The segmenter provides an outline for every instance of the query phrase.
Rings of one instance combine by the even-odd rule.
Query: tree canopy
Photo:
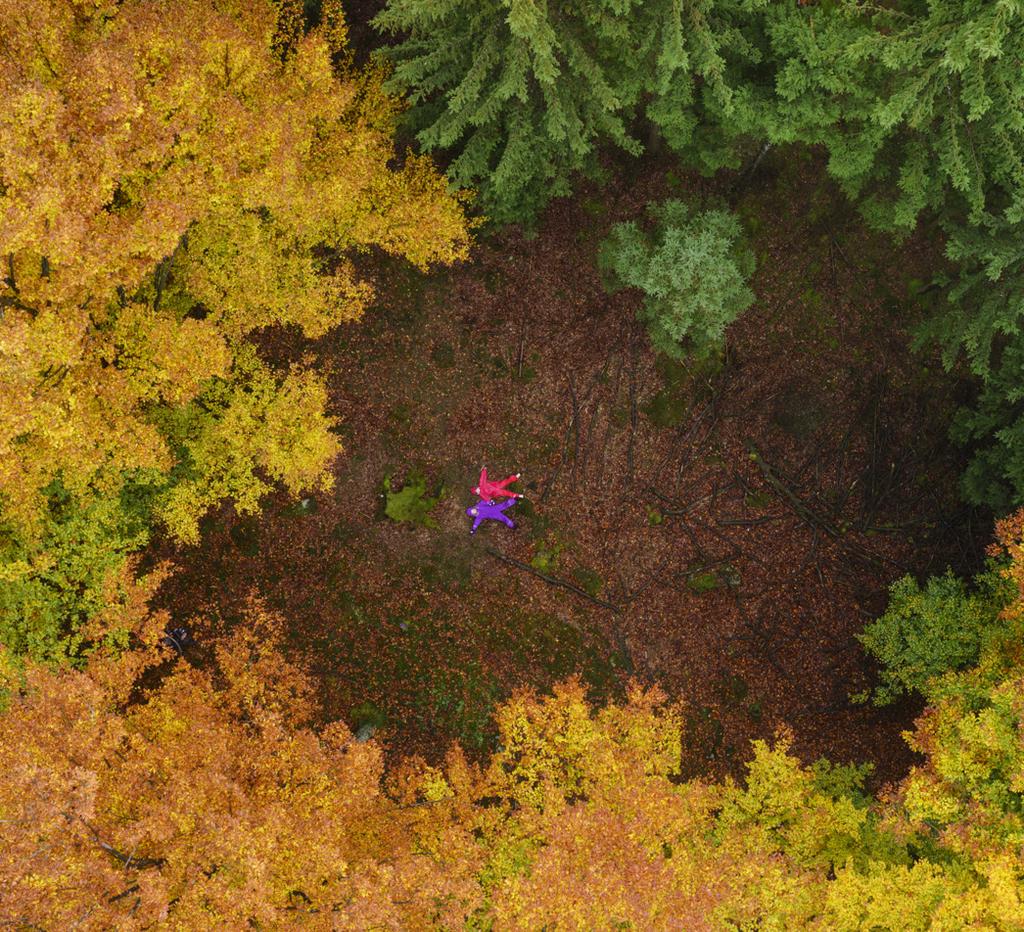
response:
[[[331,483],[330,465],[341,449],[322,379],[306,364],[277,372],[260,359],[246,337],[268,325],[295,325],[311,338],[362,315],[373,289],[356,271],[355,255],[378,248],[423,267],[464,257],[470,240],[460,198],[449,194],[429,160],[413,155],[394,162],[393,126],[399,106],[382,92],[376,71],[356,71],[345,63],[341,14],[283,44],[279,8],[263,1],[81,4],[60,0],[38,4],[9,0],[0,11],[0,89],[6,102],[0,117],[0,363],[0,509],[6,627],[22,631],[47,626],[48,567],[58,558],[74,578],[65,588],[95,591],[96,573],[75,576],[66,564],[71,537],[109,553],[136,548],[152,523],[183,542],[196,542],[200,517],[224,499],[251,513],[264,493],[278,483],[292,494]],[[73,531],[62,515],[90,511],[95,519]]]
[[[341,722],[318,726],[308,673],[287,655],[280,619],[254,603],[237,633],[213,636],[203,671],[169,655],[158,639],[164,620],[145,609],[146,588],[107,613],[106,628],[120,628],[126,656],[98,649],[84,671],[51,672],[35,665],[5,675],[9,708],[0,718],[0,743],[8,772],[0,796],[0,815],[14,830],[0,857],[7,912],[21,923],[88,922],[139,929],[153,922],[425,927],[551,927],[733,928],[752,925],[832,929],[1012,928],[1023,922],[1024,660],[1020,650],[1024,600],[1024,511],[997,528],[1007,604],[975,667],[943,673],[927,685],[931,703],[906,739],[924,758],[898,786],[874,799],[864,791],[862,767],[799,763],[784,732],[771,744],[756,740],[744,781],[680,780],[685,710],[653,689],[633,688],[627,703],[592,709],[578,681],[564,682],[547,698],[522,690],[496,712],[501,747],[480,765],[470,762],[456,744],[440,766],[413,757],[386,768],[376,742],[358,742]],[[131,699],[143,677],[150,684],[142,699]]]
[[[365,66],[355,65],[339,8],[296,0],[0,0],[0,736],[0,886],[4,921],[24,928],[585,928],[903,930],[1024,928],[1024,509],[1023,333],[1024,283],[1024,0],[769,3],[765,0],[391,0],[374,22],[397,41]],[[252,515],[268,493],[330,488],[344,415],[317,365],[315,340],[364,316],[375,296],[370,256],[381,252],[423,270],[469,256],[472,197],[492,223],[531,222],[612,144],[635,156],[660,138],[682,159],[709,171],[778,145],[820,146],[832,175],[869,222],[899,239],[924,228],[942,240],[946,265],[935,273],[939,300],[916,338],[974,377],[977,393],[955,416],[953,435],[972,448],[964,495],[1001,511],[987,569],[968,582],[951,574],[895,582],[887,611],[859,636],[881,667],[880,683],[859,698],[884,706],[915,693],[926,706],[904,738],[919,758],[899,782],[869,791],[870,765],[798,759],[789,727],[751,744],[742,779],[690,776],[687,701],[636,681],[622,699],[596,708],[579,678],[562,679],[547,696],[522,687],[495,710],[497,741],[474,757],[456,743],[427,758],[393,755],[323,709],[315,673],[290,636],[288,615],[253,596],[234,617],[173,617],[153,606],[171,566],[135,556],[157,533],[182,546],[199,542],[201,518],[223,502]],[[751,298],[752,262],[733,214],[666,201],[650,210],[652,224],[617,223],[598,258],[616,288],[639,288],[655,350],[711,354]],[[887,450],[872,438],[871,465],[834,501],[804,502],[779,476],[771,486],[814,531],[812,549],[850,540],[839,514],[854,485],[880,482]],[[564,545],[541,516],[534,564],[492,550],[493,556],[608,610],[599,575],[580,565],[572,583],[547,574]],[[425,534],[446,487],[412,471],[400,491],[386,474],[380,513]],[[633,340],[615,380],[609,424],[637,422],[637,351]],[[287,364],[273,365],[259,338],[270,327],[290,328],[304,339]],[[679,573],[690,593],[737,570],[704,559]],[[439,549],[418,572],[458,580],[466,553]],[[168,627],[187,623],[202,635],[188,653],[169,644]],[[581,404],[570,376],[572,415],[563,445],[581,445]],[[651,526],[689,513],[652,487],[667,508],[647,512]],[[403,125],[413,128],[419,153],[394,144]],[[589,440],[601,401],[583,395]],[[744,509],[759,497],[733,469]],[[629,484],[634,482],[634,433],[627,439]],[[741,514],[735,527],[776,520]],[[522,336],[516,378],[527,382]]]
[[[530,0],[455,1],[391,0],[375,21],[379,29],[404,38],[380,53],[395,68],[387,86],[410,96],[410,122],[424,151],[447,150],[455,155],[447,170],[455,184],[479,189],[481,208],[494,222],[531,221],[551,197],[570,194],[574,172],[594,170],[598,147],[611,143],[635,155],[643,151],[641,119],[658,128],[672,145],[715,167],[723,161],[714,122],[699,118],[705,108],[731,113],[734,95],[731,62],[760,57],[738,14],[744,2],[712,0],[607,0],[551,5]]]

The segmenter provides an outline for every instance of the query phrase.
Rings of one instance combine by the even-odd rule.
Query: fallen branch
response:
[[[735,207],[735,204],[759,166],[773,146],[771,142],[763,143],[756,156],[737,178],[730,192],[730,201]]]
[[[752,560],[765,568],[769,568],[767,563],[753,550],[745,551],[730,538],[726,536],[708,522],[695,515],[694,519],[701,528],[732,549],[732,553],[723,558],[730,561],[741,557]],[[674,520],[680,524],[685,523],[677,516]]]
[[[573,462],[571,474],[571,484],[572,488],[576,488],[576,477],[579,453],[580,439],[580,408],[572,372],[570,372],[568,378],[573,408],[572,421],[574,432],[574,439]]]
[[[617,614],[621,614],[621,607],[593,596],[581,588],[565,580],[549,576],[537,570],[530,565],[507,555],[489,546],[485,546],[485,552],[495,558],[525,571],[537,577],[551,585],[569,590],[598,606],[609,610]]]
[[[627,480],[632,482],[634,475],[634,450],[635,436],[638,424],[636,375],[637,371],[637,341],[635,331],[630,346],[629,396],[630,408],[630,429],[627,447]]]
[[[716,485],[715,491],[691,502],[686,506],[681,508],[667,509],[662,509],[661,512],[665,517],[683,517],[695,511],[703,505],[709,502],[713,502],[717,496],[718,489]]]
[[[792,510],[807,524],[812,528],[819,529],[835,539],[840,539],[843,535],[836,526],[816,512],[797,495],[780,477],[778,473],[770,464],[766,462],[753,444],[747,444],[751,460],[758,465],[766,482],[778,495],[784,499]]]
[[[785,513],[780,515],[766,515],[755,518],[742,518],[716,517],[715,522],[720,526],[755,526],[776,521],[784,520],[787,517]]]
[[[568,449],[569,439],[573,430],[575,413],[571,413],[569,418],[563,443],[562,455],[559,460],[558,464],[548,480],[538,500],[540,504],[544,503],[560,474],[568,455]]]
[[[683,474],[687,467],[691,465],[698,452],[706,445],[714,432],[720,418],[719,396],[716,392],[709,399],[687,429],[682,435],[678,443],[681,452],[689,444],[693,444],[688,456],[680,456],[673,485],[677,491]],[[712,417],[698,440],[696,432],[710,412]]]
[[[671,554],[662,559],[662,560],[654,571],[648,576],[647,580],[631,593],[627,594],[625,586],[623,586],[623,597],[621,601],[626,605],[634,601],[656,581],[662,578],[662,574],[669,561]]]
[[[606,466],[607,449],[613,427],[613,419],[611,415],[615,408],[618,399],[620,382],[624,361],[624,355],[620,353],[618,357],[618,363],[610,394],[609,413],[602,443],[596,484],[600,485],[603,480]]]
[[[599,397],[595,402],[593,411],[588,421],[587,427],[582,446],[582,458],[579,465],[579,471],[585,478],[590,457],[591,443],[595,423],[599,417],[601,409],[601,401]]]

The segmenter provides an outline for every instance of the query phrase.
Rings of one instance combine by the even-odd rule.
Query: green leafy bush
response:
[[[881,683],[872,691],[854,696],[855,701],[870,701],[877,706],[887,705],[914,691],[928,695],[928,683],[932,678],[976,663],[989,634],[1000,627],[998,616],[1011,595],[1006,583],[994,569],[976,578],[976,591],[970,592],[962,581],[949,571],[943,576],[929,578],[923,589],[912,577],[906,576],[891,585],[889,606],[885,614],[867,627],[858,637],[867,652],[881,663]]]
[[[547,574],[554,572],[561,554],[564,549],[564,544],[553,534],[549,534],[545,540],[537,543],[534,555],[530,561],[530,565],[539,572]]]
[[[93,497],[83,508],[57,480],[46,489],[47,507],[40,534],[30,539],[11,523],[0,520],[0,643],[16,656],[27,655],[36,661],[55,664],[79,662],[90,646],[79,631],[110,602],[114,594],[111,588],[132,552],[145,545],[148,539],[144,522],[125,505],[124,497]]]
[[[445,491],[444,485],[437,487],[432,494],[428,493],[426,477],[422,473],[414,472],[409,476],[404,485],[396,489],[392,487],[390,475],[385,476],[383,483],[384,512],[387,517],[396,522],[406,522],[432,528],[438,526],[428,513],[436,506]]]
[[[697,212],[675,199],[647,206],[650,222],[646,228],[635,222],[616,224],[600,249],[599,264],[613,288],[637,287],[647,297],[637,316],[646,323],[654,349],[679,359],[687,355],[706,357],[720,349],[726,327],[755,300],[747,282],[755,267],[753,253],[743,244],[741,227],[734,215],[717,209]]]

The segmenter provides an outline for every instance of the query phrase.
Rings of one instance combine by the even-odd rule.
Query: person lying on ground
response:
[[[509,517],[505,515],[504,511],[515,504],[515,499],[511,499],[501,503],[492,500],[479,502],[474,506],[466,509],[466,513],[474,519],[470,534],[475,534],[481,523],[486,520],[500,520],[507,526],[514,529],[516,525]]]
[[[523,498],[521,494],[507,489],[508,485],[520,479],[521,473],[517,473],[497,482],[488,480],[486,467],[482,466],[478,487],[474,487],[471,491],[482,499],[487,500],[494,500],[499,497],[516,498]]]

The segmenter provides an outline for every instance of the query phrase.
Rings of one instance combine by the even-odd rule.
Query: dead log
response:
[[[621,607],[593,596],[581,588],[565,580],[550,576],[539,571],[530,565],[505,554],[489,546],[485,546],[485,552],[499,560],[523,570],[551,585],[566,589],[598,606],[609,610],[617,614],[621,614]]]

